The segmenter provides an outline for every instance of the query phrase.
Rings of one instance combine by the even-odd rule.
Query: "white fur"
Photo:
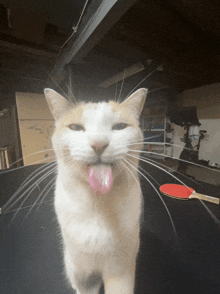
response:
[[[141,210],[141,191],[137,172],[131,168],[129,173],[123,165],[117,166],[120,160],[126,159],[132,142],[142,140],[142,134],[137,127],[130,126],[121,130],[112,130],[112,126],[121,121],[120,110],[115,111],[111,105],[105,102],[96,104],[88,104],[84,106],[83,113],[78,122],[84,126],[85,131],[73,131],[64,124],[71,119],[71,111],[63,115],[56,123],[56,128],[53,138],[53,145],[57,156],[58,166],[58,171],[55,194],[55,208],[63,237],[65,270],[72,286],[77,289],[78,294],[98,293],[99,285],[89,290],[80,286],[76,276],[80,274],[87,276],[95,272],[101,273],[105,286],[105,294],[133,294],[134,288],[135,263],[139,245],[139,225]],[[93,194],[88,182],[87,164],[95,163],[98,156],[91,147],[97,140],[109,145],[101,156],[102,162],[112,164],[113,177],[114,181],[111,191],[106,195],[98,196]],[[69,151],[68,156],[68,163],[63,159],[63,153],[67,147]],[[138,162],[134,160],[133,165],[137,166]]]

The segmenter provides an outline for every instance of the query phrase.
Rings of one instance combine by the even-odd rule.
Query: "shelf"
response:
[[[167,129],[144,129],[144,131],[151,132],[163,132]]]
[[[163,146],[164,148],[164,145],[165,145],[166,148],[172,148],[173,146],[174,145],[169,145],[165,144],[161,145],[163,144],[159,144],[156,143],[152,144],[147,144],[151,146],[151,147],[158,146]],[[144,150],[148,150],[148,148],[144,148]],[[145,145],[147,145],[146,143]]]
[[[170,152],[169,153],[172,157],[173,151],[172,145],[167,145],[168,142],[166,142],[167,138],[167,131],[169,131],[169,124],[170,124],[167,119],[166,116],[162,115],[161,116],[157,115],[150,116],[146,117],[146,122],[143,117],[143,129],[145,142],[145,146],[144,150],[154,151],[156,153],[160,156],[164,153]],[[171,135],[169,135],[169,139],[172,139],[173,133],[173,131]],[[160,119],[163,118],[162,120]]]
[[[157,154],[153,153],[155,154],[144,154],[145,157],[147,157],[159,159],[163,159],[167,157],[166,155],[158,153]]]

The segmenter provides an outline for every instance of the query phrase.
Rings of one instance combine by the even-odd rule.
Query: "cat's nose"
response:
[[[95,143],[91,144],[92,149],[96,152],[95,153],[99,155],[100,156],[108,146],[109,144],[105,142],[93,142]]]

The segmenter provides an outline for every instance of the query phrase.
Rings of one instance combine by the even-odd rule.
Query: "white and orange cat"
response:
[[[58,168],[55,193],[55,209],[62,233],[65,271],[69,281],[78,294],[98,294],[102,281],[103,281],[106,294],[134,294],[136,258],[139,248],[140,218],[142,207],[142,197],[138,172],[137,145],[133,146],[134,143],[143,141],[142,133],[139,127],[139,117],[145,102],[147,90],[141,88],[121,103],[114,102],[86,103],[73,104],[51,89],[45,89],[45,95],[52,113],[56,121],[56,127],[52,139],[53,147],[56,153]],[[129,157],[133,148],[136,150],[135,157]],[[138,151],[143,147],[140,142]]]

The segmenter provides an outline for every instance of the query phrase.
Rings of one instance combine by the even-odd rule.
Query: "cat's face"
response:
[[[71,104],[53,90],[45,89],[45,95],[52,112],[56,120],[56,128],[52,139],[54,148],[58,159],[69,164],[76,163],[87,166],[101,163],[106,164],[114,165],[121,160],[126,159],[127,155],[132,149],[141,150],[141,144],[133,146],[133,142],[142,142],[143,138],[138,122],[140,113],[144,104],[146,93],[146,89],[140,89],[122,103],[110,102],[91,103],[75,105]]]

